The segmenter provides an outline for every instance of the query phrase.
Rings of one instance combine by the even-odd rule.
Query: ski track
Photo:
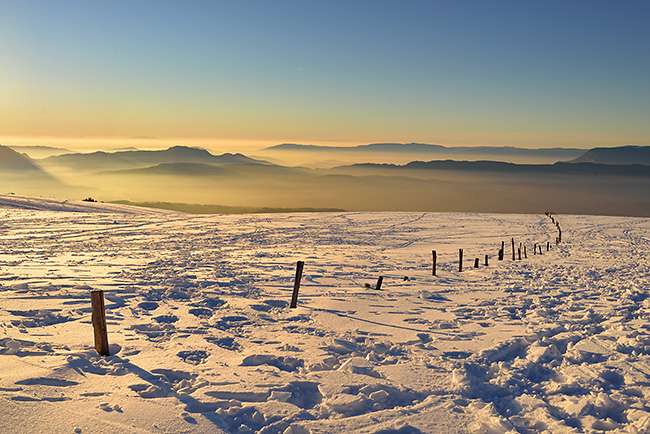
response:
[[[23,199],[10,209],[11,198],[2,197],[0,217],[0,408],[8,423],[21,424],[20,407],[47,417],[60,413],[60,432],[94,432],[98,420],[111,432],[335,433],[357,431],[361,433],[515,433],[650,432],[650,341],[647,250],[650,246],[649,219],[559,215],[564,242],[546,252],[545,242],[555,240],[556,228],[545,215],[497,215],[462,213],[349,213],[197,216],[96,205],[68,204]],[[101,358],[92,347],[89,289],[104,289],[112,356]],[[510,237],[531,247],[544,242],[544,252],[513,263],[510,255]],[[297,259],[306,261],[297,310],[288,310]],[[438,252],[438,276],[431,276],[431,253]],[[464,272],[458,273],[458,248],[465,249]],[[505,261],[495,260],[502,240],[506,245]],[[382,291],[373,290],[378,276],[385,276]],[[480,269],[472,269],[474,257],[480,258]],[[490,266],[483,267],[484,254],[490,255]]]

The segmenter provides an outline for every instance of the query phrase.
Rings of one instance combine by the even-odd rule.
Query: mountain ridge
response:
[[[214,155],[202,148],[198,148],[182,146],[175,146],[162,150],[149,151],[145,150],[132,151],[132,150],[112,152],[99,151],[91,153],[73,153],[53,156],[40,160],[45,166],[61,167],[78,171],[115,170],[140,168],[170,163],[242,164],[247,163],[270,164],[262,160],[257,160],[246,156],[240,153],[226,153],[219,155]]]
[[[650,165],[650,146],[628,145],[624,146],[611,148],[602,148],[604,147],[594,148],[589,150],[579,157],[570,161],[572,163],[597,163],[621,165],[637,164]]]
[[[362,145],[350,146],[307,145],[287,143],[268,147],[263,150],[270,151],[284,150],[295,151],[312,151],[335,152],[372,152],[379,151],[383,152],[412,153],[463,154],[486,155],[509,155],[552,156],[557,155],[564,158],[577,158],[586,151],[585,149],[556,147],[552,148],[524,148],[509,146],[448,147],[443,145],[419,143],[411,142],[413,143],[374,143]]]

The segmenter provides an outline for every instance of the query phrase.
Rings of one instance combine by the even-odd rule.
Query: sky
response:
[[[81,146],[85,143],[217,143],[239,147],[284,143],[323,144],[363,144],[377,142],[414,142],[472,146],[573,147],[618,146],[628,144],[650,145],[650,2],[630,0],[470,1],[301,0],[177,1],[153,0],[73,1],[3,0],[0,4],[0,144],[31,143]]]

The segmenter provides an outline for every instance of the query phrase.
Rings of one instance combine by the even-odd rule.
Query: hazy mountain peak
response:
[[[570,161],[572,163],[600,163],[605,164],[628,165],[633,164],[650,165],[650,146],[627,145],[625,146],[610,148],[594,148],[587,151],[579,157]]]
[[[29,170],[27,171],[42,172],[42,169],[28,156],[20,153],[7,146],[0,145],[0,170],[5,171],[11,171],[15,172]]]

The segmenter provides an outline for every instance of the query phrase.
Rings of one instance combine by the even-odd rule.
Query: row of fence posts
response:
[[[559,244],[562,240],[562,230],[560,226],[559,222],[555,217],[553,213],[547,211],[545,214],[550,218],[553,224],[555,224],[558,231],[558,235],[556,238],[556,244]]]
[[[92,321],[94,330],[94,336],[95,348],[98,353],[103,356],[109,356],[110,352],[107,333],[105,310],[104,295],[102,290],[91,290]],[[297,261],[295,279],[290,308],[296,308],[301,280],[303,272],[304,261]],[[559,223],[551,212],[545,213],[557,227],[558,235],[556,238],[556,244],[560,243],[562,239],[562,231]],[[437,253],[434,249],[432,252],[432,275],[436,277],[437,269]],[[521,242],[517,250],[518,259],[522,260],[522,247],[524,258],[528,259],[526,248]],[[459,249],[459,272],[463,272],[463,248]],[[542,245],[535,243],[533,247],[533,255],[542,254]],[[498,252],[498,260],[504,260],[504,241],[502,241],[501,246]],[[375,288],[380,291],[383,281],[383,276],[379,275]],[[511,237],[512,251],[512,260],[516,261],[515,250],[515,240]],[[484,263],[485,267],[489,265],[489,257],[486,253]],[[474,268],[479,268],[479,258],[475,258],[474,264]],[[550,242],[547,241],[545,250],[550,251]]]

